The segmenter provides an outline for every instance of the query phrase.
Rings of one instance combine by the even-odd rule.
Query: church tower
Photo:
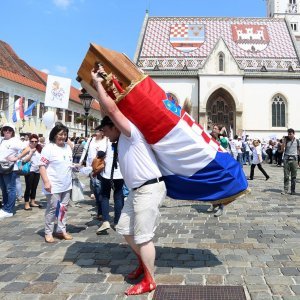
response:
[[[286,18],[286,19],[290,25],[291,29],[294,34],[295,38],[297,42],[298,50],[300,47],[300,0],[266,0],[267,6],[267,17],[274,18]]]

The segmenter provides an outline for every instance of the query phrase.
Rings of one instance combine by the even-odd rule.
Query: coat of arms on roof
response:
[[[233,41],[242,49],[248,51],[254,52],[258,52],[262,51],[267,48],[268,45],[270,41],[266,25],[254,25],[240,24],[236,24],[231,26]]]
[[[204,25],[200,24],[189,24],[181,23],[179,24],[172,24],[170,28],[170,42],[173,47],[178,50],[184,52],[188,52],[196,50],[196,49],[201,47],[204,42],[205,38],[205,29]]]

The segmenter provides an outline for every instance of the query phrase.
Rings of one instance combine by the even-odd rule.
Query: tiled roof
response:
[[[0,68],[20,75],[38,83],[43,83],[40,79],[28,64],[17,56],[17,55],[10,46],[6,43],[0,40]]]
[[[138,51],[137,62],[138,66],[146,70],[153,70],[156,65],[161,70],[178,70],[186,66],[189,70],[202,68],[206,60],[213,50],[218,41],[222,38],[241,69],[247,70],[256,69],[260,69],[263,65],[269,70],[277,70],[286,71],[291,64],[294,70],[300,71],[299,60],[297,56],[294,44],[286,23],[284,19],[276,18],[238,18],[167,17],[149,17],[144,30],[143,35],[140,39],[142,41]]]
[[[32,88],[46,93],[47,74],[41,71],[29,66],[27,63],[20,59],[10,46],[6,43],[0,40],[0,76],[9,80]],[[80,100],[79,95],[82,91],[71,86],[70,95],[70,99],[77,103],[81,103]],[[92,108],[96,110],[100,109],[99,103],[93,100]]]

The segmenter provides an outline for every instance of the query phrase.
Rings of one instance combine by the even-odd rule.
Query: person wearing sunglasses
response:
[[[20,139],[15,137],[15,128],[13,124],[7,123],[3,125],[1,130],[0,149],[0,162],[15,162],[24,156],[20,154],[20,151],[24,148],[22,142],[21,144]],[[0,212],[0,220],[11,217],[13,216],[16,199],[16,172],[18,168],[15,163],[12,171],[7,174],[0,173],[0,185],[2,192],[3,202],[3,206]]]
[[[22,161],[25,162],[30,162],[30,170],[29,174],[25,176],[25,180],[26,186],[24,195],[25,205],[24,210],[28,211],[32,210],[32,207],[37,207],[42,208],[42,206],[35,202],[37,186],[38,186],[40,178],[39,167],[39,163],[41,158],[41,154],[42,146],[38,143],[40,138],[35,134],[31,134],[29,138],[29,143],[28,147],[24,150],[27,154]]]

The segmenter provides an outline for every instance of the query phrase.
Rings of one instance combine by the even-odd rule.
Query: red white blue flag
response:
[[[59,201],[57,201],[56,212],[55,210],[55,215],[60,222],[63,220],[66,210],[67,212],[67,207],[64,205]]]
[[[17,121],[25,119],[24,118],[24,110],[23,106],[24,102],[24,98],[22,97],[21,97],[15,101],[14,106],[14,111],[12,117],[13,122],[17,122]]]
[[[234,200],[238,196],[246,192],[248,185],[245,175],[239,163],[230,156],[209,134],[205,132],[202,126],[198,124],[178,105],[168,98],[166,94],[150,77],[146,77],[143,81],[138,84],[118,103],[118,107],[131,122],[136,125],[152,148],[156,156],[160,169],[165,180],[168,196],[175,199],[208,201],[218,203],[228,203]]]

